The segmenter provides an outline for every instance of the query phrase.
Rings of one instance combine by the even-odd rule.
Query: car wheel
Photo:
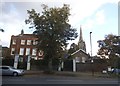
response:
[[[18,76],[18,74],[19,73],[15,72],[14,71],[13,76]]]

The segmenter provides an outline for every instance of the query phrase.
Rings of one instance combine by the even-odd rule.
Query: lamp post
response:
[[[91,53],[91,57],[92,55],[92,43],[91,36],[92,32],[90,32],[90,46],[91,52],[90,50]]]
[[[94,76],[94,71],[93,67],[94,63],[92,56],[92,41],[91,36],[92,32],[90,32],[90,48],[91,52],[90,50],[91,56],[91,60],[92,72],[92,76]]]

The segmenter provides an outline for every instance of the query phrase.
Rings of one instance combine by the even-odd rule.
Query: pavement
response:
[[[59,76],[72,77],[78,77],[91,78],[117,78],[119,77],[115,77],[108,75],[110,74],[103,74],[99,72],[100,73],[96,72],[94,74],[91,72],[77,72],[63,71],[55,71],[54,73],[50,74],[45,73],[42,71],[36,71],[28,70],[30,71],[26,70],[25,73],[25,75],[31,75],[29,76],[33,75],[33,76],[37,75],[38,77],[38,75],[43,76],[49,76],[47,75],[52,76]]]

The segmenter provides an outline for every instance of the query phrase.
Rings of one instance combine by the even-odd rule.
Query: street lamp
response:
[[[91,55],[92,57],[92,43],[91,36],[92,32],[90,32],[90,43]]]
[[[90,48],[91,52],[90,50],[91,56],[91,60],[92,72],[92,76],[94,76],[94,72],[93,65],[94,64],[92,56],[92,41],[91,36],[92,32],[90,32]]]

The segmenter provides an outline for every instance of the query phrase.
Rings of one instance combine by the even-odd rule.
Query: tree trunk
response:
[[[52,72],[53,68],[52,70],[52,59],[51,57],[48,63],[48,68],[49,70],[48,71]]]

